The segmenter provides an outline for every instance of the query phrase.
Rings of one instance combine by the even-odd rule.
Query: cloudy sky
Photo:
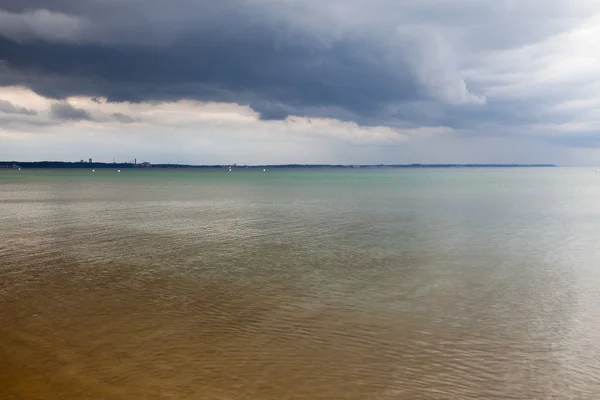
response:
[[[594,0],[55,0],[0,0],[0,160],[77,160],[81,159],[164,162],[261,164],[272,163],[552,162],[562,164],[600,164],[600,2]]]

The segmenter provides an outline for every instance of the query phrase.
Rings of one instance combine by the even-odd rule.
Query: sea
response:
[[[476,399],[600,399],[600,174],[593,168],[260,169],[207,170],[157,169],[0,170],[0,400],[106,400],[153,399],[201,400]]]

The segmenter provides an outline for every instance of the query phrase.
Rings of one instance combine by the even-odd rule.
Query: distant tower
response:
[[[92,158],[89,158],[89,162],[91,165],[92,161]]]
[[[137,165],[137,158],[134,159],[134,164]]]

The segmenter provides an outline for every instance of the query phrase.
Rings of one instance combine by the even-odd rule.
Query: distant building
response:
[[[0,164],[0,168],[4,168],[21,169],[21,167],[15,163],[10,164],[6,163],[8,164]]]
[[[81,158],[80,163],[84,163],[84,160],[82,159]]]
[[[91,164],[93,162],[92,158],[89,158],[89,163]]]

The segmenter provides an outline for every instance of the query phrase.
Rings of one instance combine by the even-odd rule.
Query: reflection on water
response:
[[[600,391],[600,246],[597,176],[578,169],[528,170],[357,171],[274,171],[270,174],[203,172],[128,172],[117,177],[105,171],[90,177],[83,172],[0,172],[0,399],[552,399],[595,399]]]

